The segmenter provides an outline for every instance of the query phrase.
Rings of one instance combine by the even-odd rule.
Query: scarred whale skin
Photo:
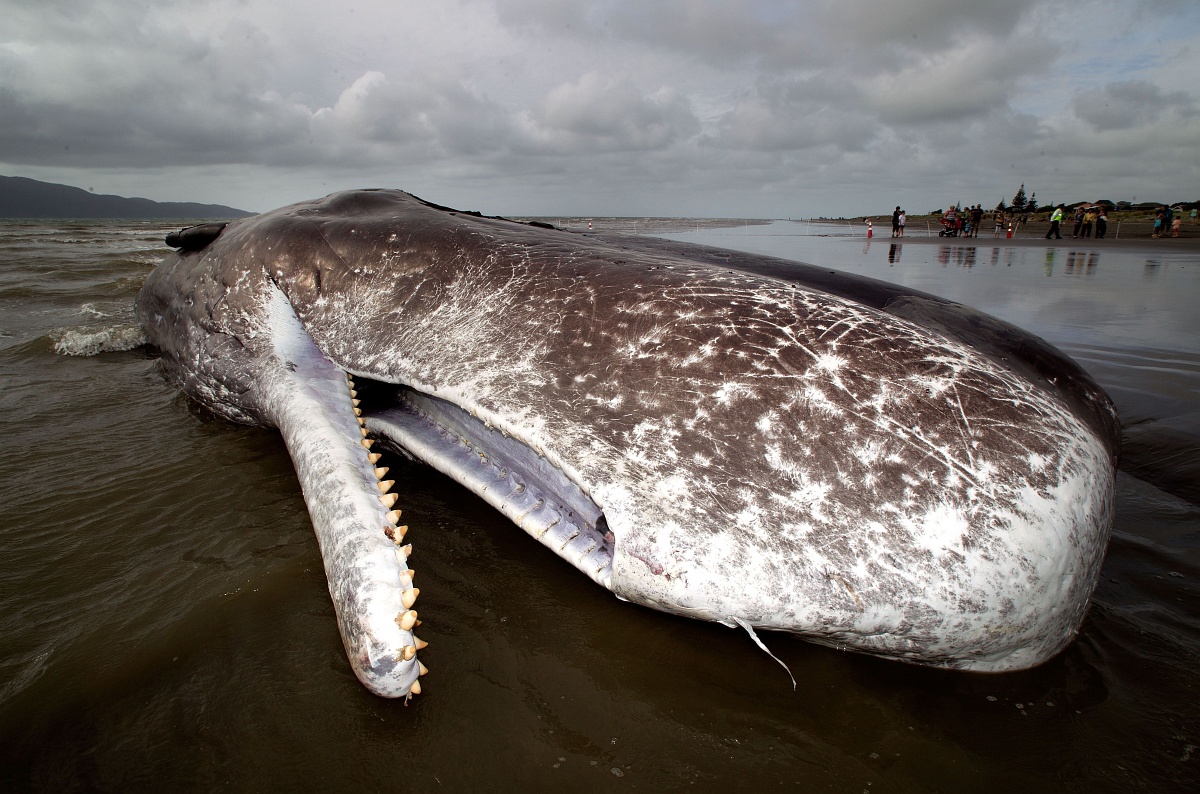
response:
[[[306,408],[279,408],[309,375],[323,385],[339,372],[405,386],[416,406],[456,406],[477,435],[440,428],[444,436],[467,446],[501,477],[509,472],[482,452],[489,436],[533,452],[537,461],[577,487],[602,515],[572,519],[608,536],[586,553],[604,564],[588,574],[623,599],[693,618],[792,632],[816,642],[920,664],[984,671],[1023,669],[1051,658],[1077,634],[1096,584],[1113,519],[1117,423],[1110,400],[1078,366],[1037,338],[965,307],[892,285],[780,260],[652,240],[606,239],[446,210],[397,191],[354,191],[230,223],[208,246],[169,257],[146,279],[137,311],[168,372],[193,398],[234,421],[280,425],[295,459],[305,442]],[[368,509],[359,558],[339,562],[341,531],[316,515],[326,498],[302,476],[348,651],[359,677],[379,694],[406,694],[416,674],[402,662],[387,686],[371,682],[373,665],[411,641],[408,634],[362,642],[355,618],[396,569],[365,562],[394,548]],[[467,465],[415,445],[409,449],[456,477]],[[386,436],[391,413],[366,416],[366,427]],[[400,594],[412,588],[400,562]],[[309,353],[279,353],[290,344]]]

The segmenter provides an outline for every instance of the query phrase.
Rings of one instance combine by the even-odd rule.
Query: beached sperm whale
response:
[[[790,631],[816,642],[921,664],[985,672],[1036,666],[1064,647],[1078,631],[1098,577],[1113,518],[1117,424],[1110,400],[1078,366],[1033,336],[965,307],[888,284],[780,260],[648,239],[608,239],[447,210],[395,191],[355,191],[295,205],[225,226],[201,226],[171,236],[178,251],[149,274],[136,310],[169,375],[193,398],[230,420],[277,426],[287,443],[317,535],[343,640],[356,675],[376,694],[401,697],[421,690],[409,545],[372,442],[405,451],[461,482],[597,583],[631,602],[725,625]]]

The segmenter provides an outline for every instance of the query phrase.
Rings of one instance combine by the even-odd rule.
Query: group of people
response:
[[[1071,239],[1083,239],[1092,238],[1094,228],[1095,232],[1095,239],[1103,239],[1106,235],[1108,221],[1106,208],[1102,205],[1095,205],[1088,207],[1081,205],[1075,208],[1073,218],[1074,225]],[[1052,212],[1050,218],[1050,227],[1044,239],[1063,239],[1060,230],[1061,225],[1064,215],[1065,205],[1060,204]]]
[[[943,215],[941,236],[978,237],[986,214],[979,203],[964,209],[959,209],[952,205]],[[1101,203],[1089,206],[1079,205],[1074,209],[1072,218],[1073,222],[1072,239],[1106,238],[1108,222],[1107,208]],[[1169,205],[1162,205],[1156,212],[1153,237],[1166,237],[1169,230],[1171,237],[1179,237],[1183,215],[1174,213]],[[1024,223],[1028,216],[1017,217],[997,209],[992,214],[994,223],[993,238],[998,238],[1004,235],[1007,226],[1013,223]],[[1059,204],[1050,215],[1050,227],[1044,239],[1063,239],[1061,228],[1065,214],[1065,204]],[[892,237],[903,237],[906,221],[906,213],[898,205],[892,215]],[[1191,218],[1196,221],[1197,211],[1193,208]]]
[[[1108,221],[1106,209],[1102,203],[1088,207],[1081,205],[1075,208],[1073,216],[1074,225],[1072,239],[1091,239],[1094,225],[1095,231],[1095,239],[1104,239]],[[1168,228],[1174,238],[1179,236],[1182,218],[1174,213],[1169,205],[1162,205],[1156,211],[1152,237],[1158,238],[1167,236]],[[1046,235],[1046,239],[1063,239],[1060,233],[1060,226],[1063,219],[1065,206],[1061,204],[1052,212],[1050,219],[1050,228]]]
[[[968,237],[977,237],[982,226],[985,212],[979,203],[964,210],[959,210],[953,205],[944,214],[942,219],[943,231],[943,236]],[[993,212],[994,226],[993,238],[999,238],[1005,231],[1006,215],[998,210]]]
[[[1170,228],[1172,237],[1179,237],[1182,221],[1182,215],[1174,215],[1173,211],[1169,205],[1163,205],[1156,210],[1154,228],[1152,235],[1155,238],[1166,237],[1168,228]],[[1196,214],[1196,210],[1192,209],[1192,217],[1194,221]]]

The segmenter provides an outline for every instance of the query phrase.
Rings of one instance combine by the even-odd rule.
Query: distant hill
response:
[[[230,219],[251,216],[253,213],[221,205],[174,202],[157,202],[142,198],[128,198],[111,195],[97,195],[76,187],[43,182],[26,178],[0,176],[0,218],[110,218],[133,219]]]

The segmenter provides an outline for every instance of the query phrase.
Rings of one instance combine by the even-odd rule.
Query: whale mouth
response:
[[[610,590],[615,541],[601,508],[582,487],[546,457],[515,438],[448,401],[421,393],[409,387],[354,375],[366,428],[383,448],[424,462],[474,493],[530,535],[600,585]]]

